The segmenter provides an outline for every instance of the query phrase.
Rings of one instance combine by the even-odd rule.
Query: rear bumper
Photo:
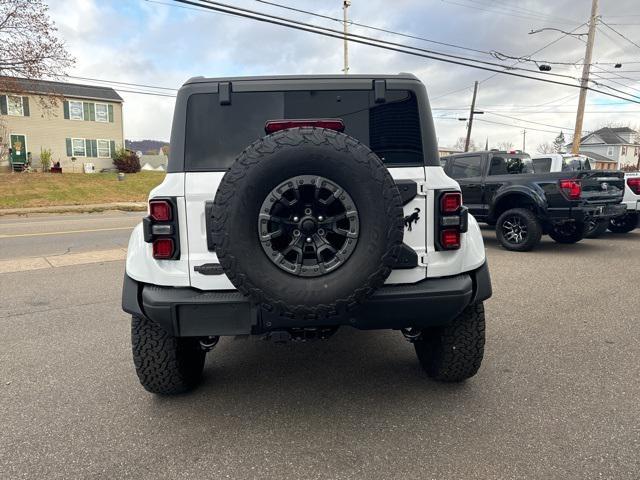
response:
[[[271,314],[251,304],[243,295],[236,291],[203,291],[191,288],[164,287],[139,283],[125,275],[123,288],[122,309],[133,315],[145,316],[155,322],[176,337],[258,334],[273,330],[304,327],[348,325],[361,329],[395,329],[409,327],[423,328],[448,324],[470,304],[480,302],[492,296],[491,280],[488,267],[486,262],[476,270],[451,277],[427,279],[415,284],[384,286],[349,316],[318,320],[294,319]]]
[[[625,204],[615,203],[613,204],[603,204],[585,205],[577,207],[565,208],[552,208],[548,209],[548,215],[551,222],[555,224],[568,221],[585,222],[590,218],[595,218],[604,220],[613,217],[626,214],[626,208]]]

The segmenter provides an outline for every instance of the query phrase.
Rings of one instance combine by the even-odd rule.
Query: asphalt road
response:
[[[15,216],[0,217],[0,260],[21,257],[52,255],[58,255],[122,247],[126,248],[131,230],[146,213],[140,212],[109,211],[101,213],[46,215],[31,214],[27,217]]]
[[[133,369],[129,343],[129,320],[119,307],[123,261],[0,274],[3,298],[0,309],[0,478],[69,478],[396,479],[489,479],[493,478],[580,479],[591,478],[636,479],[640,476],[640,336],[638,288],[640,231],[564,246],[546,239],[535,252],[520,254],[500,250],[490,229],[484,232],[494,285],[494,297],[486,303],[488,337],[484,362],[477,376],[462,385],[444,385],[429,381],[419,369],[412,347],[396,332],[362,332],[344,329],[327,342],[280,345],[250,340],[223,339],[207,359],[203,386],[190,394],[168,398],[155,397],[140,388]],[[65,236],[50,236],[65,249]]]

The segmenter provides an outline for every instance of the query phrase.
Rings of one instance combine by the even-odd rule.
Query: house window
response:
[[[110,147],[110,141],[108,140],[97,140],[97,156],[100,158],[110,158],[111,154]]]
[[[83,102],[79,101],[69,101],[69,118],[73,120],[84,120]]]
[[[24,116],[23,105],[23,100],[21,96],[17,96],[7,95],[7,113],[12,116]]]
[[[109,122],[108,109],[108,104],[96,103],[95,106],[95,120],[98,122],[105,122],[105,123]]]
[[[83,139],[78,139],[74,138],[73,140],[72,138],[72,152],[74,157],[86,157],[85,140]]]
[[[607,156],[611,156],[611,158],[614,154],[614,148],[613,146],[609,146],[607,149]]]
[[[622,146],[621,149],[621,153],[623,156],[627,154],[627,148],[626,146]]]

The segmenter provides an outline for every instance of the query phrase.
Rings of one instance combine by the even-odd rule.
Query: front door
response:
[[[27,157],[26,146],[26,137],[23,135],[13,135],[13,133],[10,137],[11,159],[11,164],[26,164]]]

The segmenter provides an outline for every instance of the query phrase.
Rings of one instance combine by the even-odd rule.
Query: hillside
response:
[[[170,145],[169,143],[164,141],[152,140],[144,139],[146,140],[125,140],[125,148],[135,151],[141,151],[145,153],[151,150],[158,151],[161,147]]]

